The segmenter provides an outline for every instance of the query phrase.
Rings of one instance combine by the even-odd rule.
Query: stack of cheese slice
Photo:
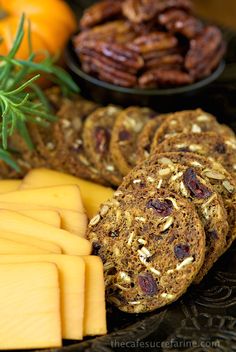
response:
[[[100,258],[91,255],[91,244],[85,237],[87,222],[87,217],[83,207],[79,186],[74,183],[37,185],[33,189],[23,187],[25,181],[0,181],[0,310],[1,314],[0,325],[0,349],[26,349],[60,347],[63,339],[79,340],[88,335],[100,335],[106,333],[105,291],[104,287],[103,266]]]

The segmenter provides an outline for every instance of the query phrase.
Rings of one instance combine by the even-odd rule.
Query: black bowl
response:
[[[225,67],[224,61],[222,61],[216,70],[209,77],[190,85],[166,89],[151,89],[129,88],[120,87],[100,80],[84,72],[81,68],[80,62],[73,48],[72,42],[69,42],[65,54],[65,60],[75,80],[81,88],[81,94],[87,98],[104,105],[111,103],[126,106],[135,105],[152,107],[161,112],[165,112],[190,108],[195,108],[199,107],[199,103],[200,97],[209,86],[212,83],[221,75]]]

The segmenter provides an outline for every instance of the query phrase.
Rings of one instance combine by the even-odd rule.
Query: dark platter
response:
[[[108,335],[95,338],[89,338],[82,342],[65,342],[64,348],[51,350],[55,352],[64,351],[108,352],[125,351],[133,351],[137,352],[146,351],[193,351],[200,352],[209,351],[230,352],[236,351],[236,243],[230,250],[221,258],[199,286],[192,286],[182,298],[175,303],[165,308],[149,314],[141,315],[131,315],[123,313],[109,306],[107,307],[108,329]],[[236,33],[230,30],[223,29],[225,38],[228,44],[228,50],[226,58],[226,67],[222,75],[203,90],[199,90],[197,95],[178,98],[177,105],[173,96],[168,96],[169,110],[193,108],[200,107],[216,115],[220,121],[228,124],[236,130]],[[79,3],[87,6],[95,1],[81,1]]]

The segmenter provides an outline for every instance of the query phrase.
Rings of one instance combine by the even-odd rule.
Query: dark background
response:
[[[217,22],[221,24],[229,26],[236,29],[236,0],[193,0],[197,13],[201,15],[203,17]]]

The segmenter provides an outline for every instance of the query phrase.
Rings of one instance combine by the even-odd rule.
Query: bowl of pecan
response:
[[[157,97],[176,96],[195,95],[197,91],[202,89],[219,77],[224,68],[223,57],[227,49],[220,29],[216,26],[204,23],[194,15],[192,3],[190,0],[104,0],[97,2],[85,10],[80,21],[80,32],[72,38],[66,53],[67,63],[78,79],[80,85],[93,99],[103,101],[108,99],[122,104],[139,103],[144,104],[158,102]]]

